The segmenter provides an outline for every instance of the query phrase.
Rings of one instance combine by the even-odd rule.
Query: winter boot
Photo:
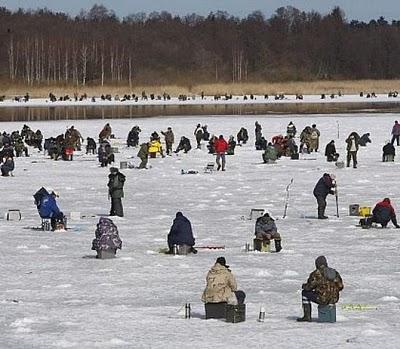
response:
[[[275,244],[275,248],[276,252],[280,252],[282,250],[281,241],[281,240],[274,239],[276,240],[274,240]]]
[[[311,314],[311,304],[309,303],[305,303],[307,304],[303,304],[303,310],[304,314],[302,318],[297,318],[297,321],[300,322],[310,322],[312,321]]]
[[[325,211],[326,210],[322,207],[318,207],[318,219],[327,219],[328,217],[324,215]]]

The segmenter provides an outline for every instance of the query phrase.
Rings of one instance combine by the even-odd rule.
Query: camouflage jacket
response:
[[[340,275],[335,269],[325,266],[321,266],[321,267],[312,272],[308,278],[307,283],[303,284],[303,289],[309,291],[315,291],[317,295],[318,304],[324,305],[329,304],[334,304],[338,302],[339,298],[339,292],[344,288],[343,283]]]
[[[92,242],[92,250],[112,250],[121,249],[122,243],[118,233],[118,230],[113,221],[105,217],[101,217],[97,226],[95,233],[96,238]]]

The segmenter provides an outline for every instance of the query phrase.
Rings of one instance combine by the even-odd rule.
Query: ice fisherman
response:
[[[312,322],[311,313],[311,301],[320,305],[336,304],[339,299],[339,292],[343,290],[344,286],[340,274],[335,269],[328,267],[326,256],[319,256],[315,261],[315,265],[316,269],[309,276],[307,282],[302,285],[302,304],[304,315],[296,320],[300,322]]]
[[[169,249],[168,253],[173,254],[173,245],[185,245],[190,246],[189,252],[196,254],[197,250],[194,248],[195,242],[195,238],[193,237],[193,233],[191,223],[188,218],[183,215],[182,212],[177,212],[169,233],[167,239]]]
[[[332,174],[324,173],[317,183],[313,191],[313,195],[314,195],[317,201],[318,207],[318,219],[325,219],[329,218],[325,215],[326,204],[326,198],[328,194],[335,194],[334,190],[336,186],[335,180],[335,176]]]

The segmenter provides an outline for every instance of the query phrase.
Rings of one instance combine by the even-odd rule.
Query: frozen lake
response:
[[[122,169],[126,177],[124,205],[125,217],[114,219],[124,243],[115,260],[96,260],[90,248],[99,216],[108,214],[110,204],[107,198],[108,169],[99,167],[96,157],[78,152],[72,162],[54,161],[31,149],[32,157],[17,158],[14,177],[0,177],[1,194],[0,214],[10,209],[21,209],[22,221],[0,220],[0,295],[0,348],[259,348],[400,348],[399,313],[400,298],[399,233],[389,222],[389,228],[364,230],[356,226],[360,218],[348,216],[349,204],[372,206],[385,197],[390,197],[396,210],[400,209],[400,192],[398,182],[399,162],[381,163],[382,147],[389,138],[396,114],[349,114],[329,116],[193,116],[103,120],[41,121],[27,123],[34,131],[40,127],[45,138],[58,135],[73,125],[86,137],[96,138],[106,122],[110,122],[116,137],[111,143],[121,151],[116,154],[116,162],[129,161],[138,165],[137,149],[127,148],[125,142],[129,130],[136,124],[142,128],[141,142],[146,141],[152,132],[174,128],[176,143],[183,134],[190,138],[195,149],[194,129],[198,123],[207,124],[211,134],[236,135],[241,127],[249,129],[250,141],[227,158],[226,172],[202,173],[206,164],[216,160],[205,148],[163,158],[150,159],[149,170]],[[314,259],[322,254],[327,257],[329,265],[341,272],[345,287],[337,307],[337,324],[297,323],[294,319],[301,315],[301,285],[314,268]],[[204,307],[200,300],[208,270],[220,255],[225,256],[239,285],[247,294],[247,321],[237,325],[217,320],[204,320]],[[269,141],[273,135],[285,134],[288,121],[294,121],[299,134],[304,127],[316,123],[321,133],[319,153],[301,156],[299,161],[283,158],[273,165],[262,164],[261,151],[254,151],[254,124],[257,119],[262,126],[264,135]],[[54,188],[60,193],[59,206],[67,214],[79,211],[84,218],[69,222],[69,232],[47,232],[31,230],[41,223],[31,196],[42,186]],[[157,253],[158,248],[166,246],[166,236],[178,209],[191,220],[197,245],[225,245],[225,251],[199,250],[197,255],[173,257]],[[276,218],[284,249],[279,253],[244,252],[244,244],[252,241],[255,222],[247,219],[252,208],[265,208]],[[360,149],[358,168],[336,169],[334,164],[325,162],[324,146],[333,138],[343,161],[345,154],[345,138],[353,131],[371,134],[372,144]],[[339,206],[340,218],[336,218],[335,198],[328,197],[327,221],[305,218],[316,215],[316,201],[311,192],[323,172],[336,173],[339,190]],[[293,177],[287,218],[282,219],[286,186]],[[2,122],[0,131],[21,130],[24,122]],[[192,319],[184,320],[182,310],[185,303],[192,304]],[[266,319],[263,324],[256,321],[261,303],[266,307]],[[181,175],[181,169],[199,171],[198,175]],[[353,304],[361,304],[368,309],[351,309]],[[313,318],[318,315],[314,305]]]

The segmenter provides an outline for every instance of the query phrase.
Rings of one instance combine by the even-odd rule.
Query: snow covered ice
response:
[[[203,173],[204,166],[216,159],[204,148],[164,158],[149,159],[150,170],[122,169],[126,177],[124,205],[125,217],[114,219],[124,244],[114,260],[97,260],[90,248],[99,215],[108,215],[107,184],[109,169],[100,167],[96,157],[77,152],[72,162],[54,161],[31,149],[32,157],[17,158],[13,177],[0,178],[1,193],[0,212],[2,216],[9,209],[21,209],[22,221],[0,220],[0,307],[0,348],[7,348],[290,348],[399,348],[400,276],[398,245],[400,231],[393,228],[365,230],[355,226],[360,218],[348,216],[349,204],[372,206],[385,197],[391,198],[396,210],[400,213],[400,196],[398,182],[399,159],[392,163],[381,163],[382,147],[389,136],[396,114],[326,115],[197,117],[25,122],[34,130],[41,128],[45,138],[65,132],[66,127],[73,125],[86,137],[95,138],[107,121],[116,136],[111,145],[120,149],[115,161],[141,162],[136,156],[138,149],[126,148],[125,143],[128,132],[135,123],[141,127],[140,140],[145,142],[152,132],[173,127],[176,143],[183,134],[195,145],[193,133],[196,123],[207,124],[211,134],[236,135],[241,126],[249,129],[250,141],[242,147],[236,147],[235,156],[227,156],[226,172]],[[345,287],[337,307],[337,324],[298,323],[294,320],[301,315],[301,285],[314,268],[314,259],[320,255],[326,255],[329,265],[341,272]],[[225,256],[241,288],[247,293],[247,322],[232,324],[217,320],[204,320],[204,307],[200,300],[207,272],[219,255]],[[319,153],[301,156],[299,161],[283,158],[273,165],[262,164],[261,151],[254,151],[254,124],[256,120],[262,125],[265,138],[285,133],[288,122],[293,121],[299,133],[305,126],[315,123],[321,132]],[[55,188],[60,194],[58,202],[64,213],[80,212],[83,218],[69,221],[70,230],[63,232],[46,232],[29,229],[41,224],[32,196],[41,186]],[[178,209],[192,221],[197,245],[226,245],[226,250],[199,250],[197,255],[175,257],[156,253],[160,247],[166,247],[166,236]],[[284,249],[279,253],[244,252],[244,246],[253,240],[255,220],[247,220],[252,208],[265,208],[276,218]],[[345,139],[351,131],[370,132],[372,143],[358,151],[358,168],[336,169],[334,163],[327,163],[324,156],[325,145],[333,138],[343,161],[345,157]],[[317,205],[312,193],[315,184],[324,172],[336,173],[339,190],[339,208],[340,218],[336,218],[335,197],[329,195],[326,213],[330,220],[307,219],[317,215]],[[292,177],[294,182],[290,189],[290,200],[286,218],[282,219],[286,187]],[[22,128],[23,122],[0,123],[0,130],[10,131]],[[185,303],[192,303],[192,318],[186,321],[181,314]],[[266,311],[265,322],[257,322],[259,309],[263,303]],[[350,304],[369,305],[361,309],[341,308]],[[195,175],[181,175],[181,169],[200,171]],[[317,308],[313,304],[313,318],[317,318]],[[336,132],[339,122],[340,138]]]

